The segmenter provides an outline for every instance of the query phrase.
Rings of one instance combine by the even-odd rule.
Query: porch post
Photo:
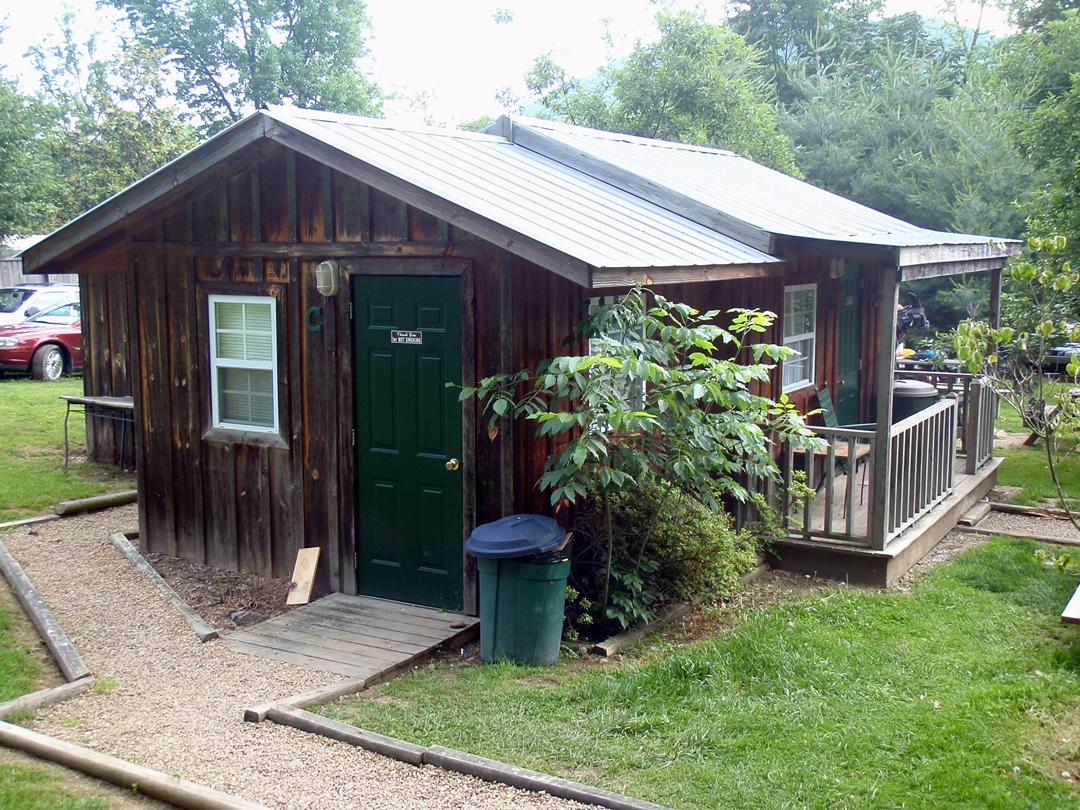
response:
[[[991,329],[999,329],[1002,283],[1002,267],[995,267],[990,272],[990,292],[988,322]],[[996,346],[992,341],[988,347],[990,353],[996,352]]]
[[[885,547],[888,535],[888,513],[891,495],[890,469],[891,451],[892,392],[895,361],[898,294],[900,275],[899,267],[884,266],[880,268],[879,315],[879,329],[875,378],[876,407],[875,420],[876,435],[872,457],[873,482],[867,530],[871,548],[882,551]]]

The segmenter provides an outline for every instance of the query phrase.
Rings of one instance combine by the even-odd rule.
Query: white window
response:
[[[784,391],[812,384],[815,376],[814,360],[816,351],[816,284],[809,284],[786,287],[784,293],[784,310],[783,327],[784,345],[794,350],[795,354],[783,363],[782,379]]]
[[[210,295],[209,300],[210,313],[211,379],[213,426],[269,433],[278,433],[276,300],[268,296],[236,296]]]

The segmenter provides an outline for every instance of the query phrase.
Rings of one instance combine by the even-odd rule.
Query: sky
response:
[[[387,116],[415,123],[425,120],[438,125],[451,125],[502,111],[494,96],[505,87],[520,97],[525,93],[523,77],[535,57],[548,52],[572,75],[585,76],[613,57],[627,54],[639,38],[649,38],[657,6],[652,0],[366,0],[373,28],[367,69],[383,89],[402,97],[387,106]],[[0,0],[0,20],[6,19],[7,28],[0,43],[0,63],[6,76],[19,78],[19,88],[28,93],[36,87],[34,74],[24,56],[27,48],[46,39],[67,7],[75,13],[77,32],[100,31],[105,44],[126,26],[116,12],[96,10],[96,0]],[[887,0],[887,14],[917,11],[927,16],[944,16],[943,4],[935,0]],[[1000,33],[1005,31],[1004,14],[994,8],[986,10],[981,28]],[[968,0],[958,0],[958,18],[969,26],[978,18],[978,5]],[[703,2],[707,17],[719,21],[725,16],[723,2]],[[512,11],[513,22],[497,24],[492,13],[498,8]],[[675,8],[694,8],[695,0],[671,0]],[[409,101],[423,93],[427,109],[418,109]],[[604,42],[604,31],[610,32],[613,47]]]

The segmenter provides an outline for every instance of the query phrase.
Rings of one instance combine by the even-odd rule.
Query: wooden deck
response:
[[[795,536],[774,540],[772,549],[773,564],[780,569],[885,587],[891,586],[955,527],[959,518],[993,487],[1000,459],[994,459],[972,476],[964,472],[964,458],[956,461],[955,486],[952,493],[890,542],[884,551],[876,551],[855,543],[832,539]],[[864,471],[861,467],[856,474],[853,503],[855,531],[865,533],[871,483],[863,481]],[[838,494],[832,505],[833,526],[843,526],[847,510],[847,476],[837,475],[835,490]],[[825,504],[821,494],[812,504],[808,526],[819,529],[824,525]]]
[[[472,640],[478,633],[478,618],[428,608],[367,597],[336,593],[224,638],[225,646],[238,652],[291,662],[304,667],[332,672],[354,678],[362,678],[391,672],[428,657],[440,646],[452,647]]]

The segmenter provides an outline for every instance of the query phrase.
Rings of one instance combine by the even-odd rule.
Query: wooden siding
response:
[[[299,548],[319,545],[323,550],[315,588],[355,593],[355,401],[349,274],[460,274],[463,292],[463,385],[490,374],[521,369],[561,351],[592,292],[341,173],[285,148],[265,143],[248,151],[126,223],[123,252],[109,241],[80,253],[88,348],[87,394],[134,395],[137,425],[135,440],[140,494],[140,530],[148,549],[215,566],[273,576],[288,576]],[[276,303],[279,353],[279,437],[211,428],[208,296],[221,293],[273,296]],[[547,495],[534,487],[552,445],[537,441],[530,425],[503,425],[494,437],[474,402],[463,408],[465,488],[463,538],[477,525],[513,512],[550,512]],[[661,294],[705,310],[752,306],[782,311],[784,283],[819,282],[819,384],[831,367],[828,260],[796,256],[790,277],[660,286]],[[329,256],[339,261],[341,292],[328,300],[315,290],[314,266]],[[95,458],[115,454],[115,436],[94,428]],[[476,611],[475,577],[471,558],[466,557],[465,610]],[[306,315],[311,307],[322,308],[322,331],[306,329]],[[869,346],[874,318],[866,318]],[[776,327],[764,339],[779,341]]]

